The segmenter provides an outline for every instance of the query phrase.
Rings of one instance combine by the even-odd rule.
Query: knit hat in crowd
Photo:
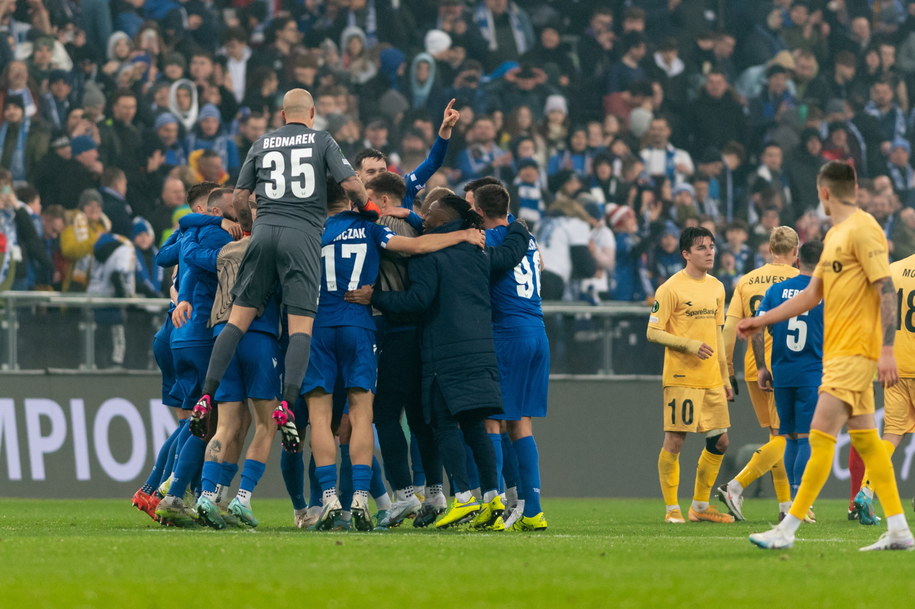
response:
[[[87,107],[104,106],[106,102],[105,96],[98,87],[98,86],[93,83],[86,83],[85,90],[83,96],[83,106]]]
[[[147,220],[139,216],[134,219],[132,226],[131,239],[135,238],[139,235],[143,233],[147,233],[153,234],[153,230],[151,224]]]
[[[154,130],[157,131],[162,127],[173,123],[177,124],[178,122],[175,116],[169,112],[163,112],[156,117],[154,124]]]
[[[424,42],[425,51],[434,56],[448,49],[452,46],[452,40],[449,34],[444,31],[437,29],[432,29],[425,35]]]
[[[79,155],[84,152],[95,149],[97,148],[97,144],[91,136],[85,135],[74,138],[71,143],[72,153],[74,157]]]
[[[909,154],[911,153],[911,147],[908,141],[903,138],[897,138],[892,141],[891,150],[896,150],[894,149],[900,148],[904,150]]]
[[[610,227],[614,229],[618,229],[621,228],[623,222],[628,218],[629,214],[633,213],[632,208],[625,205],[609,204],[605,208],[605,216]]]
[[[24,110],[25,106],[24,100],[22,95],[11,95],[7,96],[4,103],[4,107],[12,105],[15,105]]]
[[[696,194],[693,186],[689,183],[683,182],[674,187],[672,193],[673,197],[682,192],[688,192],[694,199]]]
[[[555,94],[547,97],[544,108],[544,114],[548,114],[553,111],[560,111],[568,115],[568,107],[565,97]]]
[[[219,110],[213,103],[209,103],[204,105],[200,112],[198,116],[198,122],[199,122],[206,118],[215,118],[221,121],[221,116]]]

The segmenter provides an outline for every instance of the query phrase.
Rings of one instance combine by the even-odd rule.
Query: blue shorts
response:
[[[275,337],[258,331],[249,331],[242,338],[234,356],[214,396],[216,402],[244,402],[249,398],[261,400],[271,400],[279,397],[282,370],[280,366],[279,343]]]
[[[808,434],[818,399],[818,386],[808,387],[774,387],[774,394],[776,406],[780,421],[779,434]]]
[[[175,368],[173,352],[170,346],[170,339],[173,326],[170,317],[167,316],[166,320],[162,327],[156,334],[153,341],[153,351],[156,362],[160,369],[162,378],[162,402],[165,406],[176,407],[181,407],[181,400],[173,397],[171,393],[175,383]]]
[[[544,328],[516,328],[510,333],[503,331],[495,336],[495,347],[500,373],[500,383],[503,405],[503,414],[491,416],[492,419],[516,421],[524,417],[546,417],[547,411],[550,359],[549,345]]]
[[[326,393],[333,393],[339,373],[345,389],[357,388],[374,392],[376,387],[377,365],[375,331],[362,328],[345,326],[316,327],[313,334],[309,364],[301,389],[301,394],[307,394],[316,389],[320,389]]]
[[[181,406],[184,410],[191,410],[202,395],[202,390],[212,349],[212,345],[198,346],[184,347],[173,349],[173,354],[175,366],[175,383],[171,391],[171,397],[180,400]]]

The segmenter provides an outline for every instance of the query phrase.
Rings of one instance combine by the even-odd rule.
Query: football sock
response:
[[[283,398],[290,406],[294,405],[298,397],[301,385],[308,367],[311,341],[311,335],[303,333],[295,333],[290,336],[285,359],[285,366]]]
[[[326,465],[328,466],[315,467],[315,474],[321,489],[322,494],[326,491],[331,490],[335,490],[337,476],[336,465]]]
[[[474,495],[469,491],[460,491],[455,494],[455,499],[460,503],[466,503],[472,500]]]
[[[153,492],[159,483],[166,466],[171,448],[180,432],[181,426],[179,425],[173,431],[159,449],[155,463],[145,483],[142,488],[142,491],[148,494]]]
[[[500,472],[497,470],[493,444],[486,435],[484,419],[471,416],[462,419],[460,423],[461,431],[464,437],[465,444],[470,447],[478,474],[479,482],[473,488],[479,486],[481,491],[485,492],[499,489]]]
[[[703,449],[698,462],[693,497],[694,502],[705,503],[706,505],[709,501],[712,489],[719,472],[724,455],[722,454],[713,454],[706,449]]]
[[[789,437],[786,440],[785,454],[783,460],[787,476],[789,480],[789,484],[791,488],[791,494],[793,498],[799,483],[796,479],[796,477],[794,465],[797,457],[798,447],[798,441]]]
[[[352,488],[354,492],[358,492],[363,491],[367,493],[370,490],[372,482],[372,470],[371,466],[362,464],[356,464],[351,466]],[[346,505],[341,498],[341,504]],[[341,489],[343,485],[341,479]]]
[[[235,353],[241,339],[244,335],[243,331],[232,323],[227,323],[215,340],[210,359],[203,388],[203,394],[213,397]]]
[[[836,438],[819,430],[811,430],[809,440],[811,452],[810,458],[804,471],[801,483],[789,513],[799,521],[803,521],[829,476],[831,470],[836,444]]]
[[[203,465],[201,479],[201,490],[210,498],[208,493],[212,493],[214,498],[216,496],[217,484],[222,471],[222,464],[216,461],[205,461]]]
[[[322,490],[319,479],[316,472],[316,467],[313,456],[311,456],[309,462],[308,468],[309,486],[309,507],[320,506],[322,501]]]
[[[880,502],[887,517],[903,513],[902,505],[900,500],[893,466],[886,448],[880,439],[876,429],[867,429],[865,430],[849,430],[851,442],[866,465],[871,477],[870,481],[876,494],[880,497]]]
[[[173,473],[172,482],[168,494],[179,498],[183,497],[184,493],[188,486],[193,480],[203,461],[206,444],[203,439],[190,435],[181,450],[176,462],[175,472]]]
[[[793,496],[796,497],[797,491],[800,485],[803,474],[809,460],[811,452],[809,438],[805,437],[796,439],[797,449],[797,453],[794,464],[794,481]]]
[[[743,470],[736,475],[735,478],[743,488],[747,488],[752,482],[761,477],[770,470],[783,458],[786,444],[784,436],[771,437],[768,442],[757,449]],[[785,484],[787,487],[787,478],[785,478]],[[783,467],[781,472],[784,473]]]
[[[498,481],[498,490],[500,493],[504,491],[502,476],[503,464],[503,455],[501,434],[497,433],[488,433],[488,438],[492,444],[495,458],[495,462]]]
[[[304,496],[304,488],[305,466],[302,453],[289,453],[282,450],[281,455],[280,465],[283,478],[286,489],[295,510],[305,509],[308,506]]]
[[[862,484],[863,484],[862,488],[872,487],[871,477],[869,468],[865,466],[865,471]],[[885,448],[889,457],[891,457],[895,451],[896,446],[886,440],[881,440],[881,442]]]
[[[222,464],[222,470],[217,484],[227,488],[232,485],[235,476],[238,472],[239,468],[238,464],[234,462],[224,461]],[[281,454],[286,454],[284,450]]]
[[[420,447],[416,434],[411,433],[409,446],[412,474],[412,483],[414,487],[425,486],[426,479]]]
[[[678,505],[678,491],[680,471],[679,464],[679,453],[671,453],[662,448],[659,455],[658,464],[658,470],[661,489],[663,498],[667,506]],[[522,494],[522,498],[525,499],[525,505],[527,505],[527,497]]]
[[[853,445],[849,451],[848,465],[850,474],[850,491],[849,508],[853,510],[853,502],[854,498],[861,487],[864,477],[865,466],[859,454]]]
[[[514,449],[514,445],[508,433],[501,433],[503,460],[503,465],[501,473],[504,480],[504,487],[506,489],[518,486],[520,475],[518,459]]]
[[[239,502],[243,506],[248,509],[251,509],[251,498],[252,492],[248,490],[240,488],[237,493],[236,498]]]
[[[790,482],[787,473],[785,463],[783,459],[779,459],[773,466],[771,470],[774,488],[777,500],[781,503],[791,503],[791,491]],[[783,440],[782,445],[786,444]]]
[[[244,465],[241,476],[240,489],[252,493],[265,471],[266,463],[252,459],[246,459]]]
[[[348,510],[352,502],[353,490],[353,473],[349,450],[349,444],[340,444],[340,465],[338,495],[344,510]]]
[[[160,485],[173,473],[180,450],[190,433],[189,426],[189,420],[186,419],[179,422],[178,433],[169,451],[169,456],[164,469],[161,474]]]
[[[513,444],[513,451],[517,458],[520,477],[519,498],[524,500],[523,516],[528,517],[536,516],[542,511],[541,504],[539,457],[538,447],[533,436],[527,436],[517,440]]]
[[[482,498],[483,502],[488,503],[494,500],[499,494],[497,490],[493,489],[485,492]]]

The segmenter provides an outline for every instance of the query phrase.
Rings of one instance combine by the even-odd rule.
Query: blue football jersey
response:
[[[770,326],[768,330],[772,337],[772,351],[771,358],[773,382],[774,387],[802,387],[819,386],[822,377],[823,337],[823,304],[821,301],[816,307],[803,314]],[[766,292],[757,310],[758,315],[775,308],[808,286],[811,276],[799,275],[793,278],[772,285]]]
[[[496,331],[517,327],[529,326],[543,328],[544,326],[541,304],[541,265],[540,254],[535,239],[531,237],[526,255],[517,266],[512,269],[493,276],[490,289],[493,324]],[[500,226],[486,231],[486,245],[496,247],[503,243],[508,233],[508,226]]]
[[[327,219],[322,238],[322,274],[318,309],[314,326],[350,326],[376,330],[370,306],[346,302],[343,297],[346,291],[354,290],[364,285],[374,285],[378,275],[381,250],[395,234],[389,228],[366,220],[354,212],[342,212]]]

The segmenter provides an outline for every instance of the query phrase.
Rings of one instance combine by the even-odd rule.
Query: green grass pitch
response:
[[[884,529],[847,522],[844,501],[821,501],[817,506],[818,524],[804,525],[793,550],[772,552],[758,550],[745,539],[749,533],[768,528],[775,515],[775,500],[747,500],[745,512],[750,522],[722,525],[699,523],[664,525],[662,500],[545,500],[550,530],[536,534],[417,530],[409,526],[386,533],[312,533],[295,529],[287,500],[254,500],[255,511],[262,524],[256,531],[177,530],[159,527],[123,500],[48,501],[0,499],[0,608],[9,609],[114,607],[120,609],[178,607],[248,608],[381,607],[431,609],[491,607],[508,608],[554,607],[741,608],[911,607],[915,581],[915,552],[858,553],[857,548],[875,540]]]

